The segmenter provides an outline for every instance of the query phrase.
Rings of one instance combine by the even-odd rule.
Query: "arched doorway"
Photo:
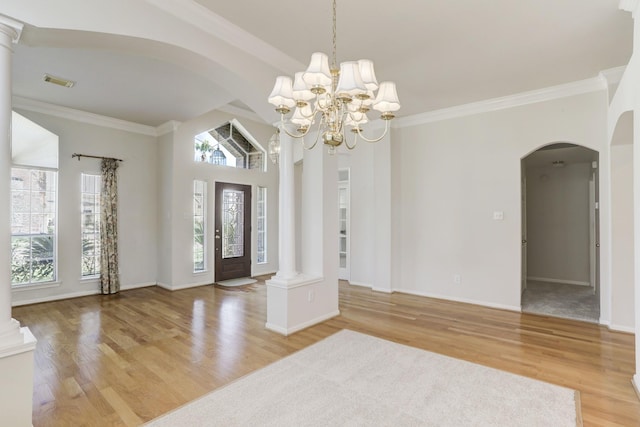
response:
[[[522,311],[527,312],[569,318],[598,323],[600,315],[599,277],[598,152],[571,143],[555,143],[541,148],[522,159],[522,263]]]

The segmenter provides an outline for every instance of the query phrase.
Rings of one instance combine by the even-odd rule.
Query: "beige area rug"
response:
[[[343,330],[311,346],[227,385],[146,424],[150,427],[179,426],[467,426],[581,426],[579,394],[573,390],[391,342],[348,330]]]

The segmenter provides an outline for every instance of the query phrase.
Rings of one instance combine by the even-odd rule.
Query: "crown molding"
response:
[[[619,3],[619,9],[629,12],[631,12],[633,17],[635,17],[635,12],[636,12],[638,8],[639,0],[620,0]]]
[[[116,129],[149,136],[158,136],[157,131],[155,127],[140,124],[87,112],[34,100],[32,99],[15,96],[12,99],[12,107],[34,112],[42,113],[61,118],[89,124]]]
[[[18,43],[24,26],[24,24],[20,22],[3,15],[0,15],[0,31],[4,32],[9,35],[13,43]]]
[[[626,69],[626,66],[621,66],[619,67],[613,68],[601,71],[600,76],[605,79],[607,85],[620,83]]]
[[[432,111],[397,119],[393,127],[400,128],[413,126],[484,113],[563,98],[598,91],[606,89],[607,82],[601,74],[600,76],[575,82],[507,96]]]
[[[173,132],[175,132],[182,123],[178,121],[172,120],[171,120],[162,124],[156,128],[156,136],[160,136]]]

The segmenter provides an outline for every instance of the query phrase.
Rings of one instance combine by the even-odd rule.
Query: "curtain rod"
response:
[[[93,158],[102,159],[115,160],[120,162],[124,162],[123,161],[122,159],[107,157],[99,156],[87,155],[83,154],[73,153],[72,155],[72,159],[73,158],[77,157],[79,162],[81,157]]]

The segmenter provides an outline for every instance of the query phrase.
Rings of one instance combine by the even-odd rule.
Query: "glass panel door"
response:
[[[342,280],[350,280],[349,240],[349,222],[350,208],[349,204],[350,200],[349,193],[349,170],[339,170],[338,194],[339,222],[339,245],[338,250],[339,262],[338,277]]]

